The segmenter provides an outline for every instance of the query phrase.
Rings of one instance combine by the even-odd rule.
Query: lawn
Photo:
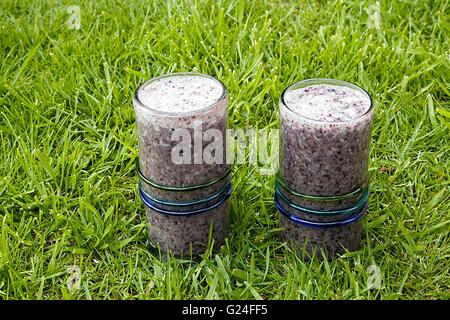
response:
[[[51,1],[1,0],[0,8],[0,298],[5,299],[418,299],[450,299],[450,4],[448,0],[425,1],[326,1],[187,1]],[[278,128],[278,103],[281,92],[288,85],[305,78],[330,77],[353,82],[368,90],[376,103],[369,167],[371,183],[370,212],[364,221],[364,243],[359,251],[348,253],[332,261],[305,261],[279,239],[278,214],[273,203],[274,177],[265,175],[253,164],[235,165],[233,170],[232,229],[225,245],[217,253],[207,253],[200,260],[161,259],[156,251],[149,249],[144,209],[136,190],[137,135],[131,97],[140,83],[155,76],[176,71],[197,71],[212,75],[224,82],[230,93],[229,120],[231,128]],[[79,30],[77,24],[69,5],[78,5],[81,19]]]

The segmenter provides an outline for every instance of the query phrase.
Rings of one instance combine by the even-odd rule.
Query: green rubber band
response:
[[[145,197],[151,200],[151,201],[160,205],[172,206],[177,207],[184,207],[197,205],[205,203],[220,197],[223,193],[231,187],[231,181],[226,184],[217,191],[210,195],[205,198],[197,200],[193,200],[184,202],[169,201],[155,198],[147,193],[142,186],[142,182],[143,181],[139,180],[138,185],[138,191],[142,193]]]
[[[157,183],[150,180],[143,175],[140,169],[139,161],[137,159],[136,162],[136,169],[141,180],[147,184],[151,186],[161,190],[176,191],[189,191],[202,189],[210,186],[224,179],[231,174],[231,169],[228,168],[225,173],[225,174],[218,178],[212,180],[206,183],[197,185],[182,186],[178,187],[163,185]]]
[[[364,192],[360,198],[356,202],[356,204],[349,208],[340,209],[336,210],[320,210],[304,207],[297,204],[293,202],[289,199],[281,192],[279,188],[276,188],[275,193],[278,197],[284,201],[290,208],[294,208],[296,210],[302,211],[309,214],[317,216],[325,216],[323,217],[337,216],[351,214],[358,212],[366,205],[369,197],[369,188],[366,188]]]
[[[349,193],[341,195],[331,196],[317,196],[304,194],[294,191],[288,187],[287,187],[285,183],[281,181],[279,175],[277,175],[276,180],[276,185],[280,186],[287,190],[290,193],[296,196],[307,200],[322,201],[326,202],[327,201],[333,201],[347,199],[352,197],[357,194],[361,192],[364,193],[368,187],[368,185],[363,185],[365,186],[360,187]]]

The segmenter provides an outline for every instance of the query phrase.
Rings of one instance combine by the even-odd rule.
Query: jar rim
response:
[[[161,75],[150,79],[144,82],[137,88],[133,97],[133,102],[137,105],[154,113],[162,116],[173,117],[192,116],[200,114],[208,111],[214,107],[217,103],[225,99],[228,95],[228,91],[225,85],[221,81],[214,77],[209,75],[197,72],[177,72],[175,73],[170,73]],[[161,109],[155,109],[148,105],[143,103],[139,97],[139,94],[141,90],[151,83],[165,78],[176,77],[183,77],[185,76],[202,77],[211,79],[215,81],[221,86],[222,92],[219,98],[212,103],[207,106],[203,108],[189,111],[176,111],[178,112],[159,110]]]
[[[299,81],[292,84],[285,88],[282,93],[280,99],[280,103],[284,106],[290,111],[302,118],[306,119],[309,121],[320,123],[335,124],[350,123],[359,119],[365,116],[371,112],[374,107],[374,103],[372,98],[368,91],[357,85],[353,83],[342,80],[331,78],[312,78]],[[304,115],[296,111],[287,104],[285,100],[285,94],[288,92],[298,88],[303,88],[315,85],[319,85],[324,84],[340,86],[350,88],[358,91],[366,95],[369,100],[369,108],[364,112],[356,117],[346,120],[331,120],[333,121],[321,120],[315,119]]]

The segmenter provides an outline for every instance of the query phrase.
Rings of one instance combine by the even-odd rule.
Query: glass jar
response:
[[[149,194],[157,193],[159,198],[171,201],[182,194],[183,200],[192,200],[202,198],[211,191],[206,188],[195,189],[195,186],[201,186],[221,179],[229,173],[230,167],[226,163],[226,139],[228,94],[227,89],[219,80],[204,74],[187,72],[189,73],[177,73],[161,76],[144,83],[137,89],[133,101],[138,132],[139,152],[139,173],[149,182],[144,186]],[[197,190],[194,192],[174,193],[169,189],[173,187],[180,188],[186,187]],[[215,185],[219,188],[224,186]]]
[[[367,204],[360,208],[358,212],[337,221],[318,222],[304,219],[290,213],[280,202],[276,200],[276,204],[277,208],[280,213],[280,225],[283,230],[281,234],[283,240],[287,242],[297,249],[306,253],[306,258],[311,258],[315,256],[320,259],[324,256],[320,253],[323,249],[326,258],[332,258],[338,255],[346,252],[346,250],[353,251],[358,249],[361,245],[362,231],[362,219],[367,211]]]
[[[137,169],[139,176],[139,194],[144,204],[149,225],[148,230],[151,243],[166,252],[170,251],[178,256],[198,255],[207,248],[210,240],[214,240],[214,249],[222,245],[228,232],[229,218],[229,199],[231,192],[231,168],[226,162],[226,138],[228,95],[227,89],[219,80],[207,75],[196,73],[175,73],[155,78],[143,84],[137,89],[133,101],[138,132],[139,154]]]
[[[189,257],[203,254],[213,240],[213,248],[216,249],[223,245],[229,230],[229,215],[230,209],[229,198],[231,194],[231,182],[227,188],[203,201],[196,201],[192,203],[180,202],[169,203],[165,202],[161,203],[152,198],[140,187],[139,194],[145,206],[148,223],[148,233],[151,244],[166,253],[170,252],[178,257]]]
[[[361,88],[348,82],[332,79],[311,79],[298,82],[285,89],[280,100],[280,169],[278,175],[279,187],[290,201],[306,208],[321,210],[337,210],[351,207],[363,197],[368,187],[368,165],[369,147],[373,114],[373,103],[369,94]]]

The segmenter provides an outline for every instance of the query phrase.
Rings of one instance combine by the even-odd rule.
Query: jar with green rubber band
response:
[[[188,203],[198,201],[202,201],[214,194],[219,193],[225,189],[231,182],[231,168],[227,168],[223,174],[223,175],[204,183],[191,185],[174,186],[161,184],[155,182],[144,176],[139,166],[139,162],[136,162],[136,168],[139,178],[139,182],[143,191],[150,195],[157,200],[171,204],[179,202],[184,203],[184,202]]]
[[[349,216],[360,208],[362,204],[367,202],[369,195],[369,186],[365,185],[357,188],[353,191],[346,194],[330,196],[314,196],[302,194],[289,189],[281,180],[278,176],[275,183],[275,191],[283,205],[290,207],[295,215],[297,211],[296,209],[300,210],[298,216],[315,221],[330,221],[337,220],[343,217]]]
[[[298,82],[286,88],[280,97],[280,169],[277,175],[275,193],[275,203],[279,212],[283,238],[298,248],[305,248],[310,255],[315,249],[324,249],[330,258],[347,250],[355,250],[360,246],[362,230],[362,219],[368,209],[369,185],[368,168],[369,150],[374,104],[368,92],[354,84],[336,79],[310,79]]]
[[[203,199],[193,201],[175,202],[162,201],[154,198],[145,192],[140,182],[138,190],[141,198],[144,204],[148,222],[148,228],[149,238],[151,245],[164,252],[170,252],[176,256],[181,257],[187,257],[199,255],[207,250],[209,244],[213,245],[217,250],[224,242],[229,230],[230,197],[232,188],[230,183],[225,188]]]
[[[286,88],[280,99],[280,169],[278,183],[285,189],[284,193],[293,201],[307,207],[320,210],[334,210],[352,206],[363,193],[368,183],[368,159],[374,104],[368,92],[354,84],[344,81],[333,79],[311,79],[298,82]],[[322,201],[315,201],[315,197],[322,198]],[[333,200],[334,195],[339,198]]]
[[[228,93],[224,85],[218,80],[210,76],[193,72],[163,75],[147,81],[137,89],[133,101],[138,131],[139,157],[136,166],[139,179],[138,186],[138,193],[145,206],[148,223],[148,234],[151,244],[166,252],[170,251],[177,256],[199,255],[206,250],[211,241],[216,249],[223,244],[228,231],[229,219],[231,186],[231,166],[226,163],[226,140]]]
[[[353,251],[358,249],[361,245],[363,224],[363,218],[367,212],[368,208],[367,202],[362,204],[358,210],[351,214],[334,221],[324,221],[320,222],[308,220],[299,217],[298,210],[296,215],[293,214],[280,203],[278,195],[275,195],[275,203],[280,215],[280,226],[282,229],[281,235],[282,239],[295,248],[307,254],[306,258],[311,258],[315,256],[320,259],[324,257],[321,253],[323,250],[326,258],[332,258],[347,251]]]

